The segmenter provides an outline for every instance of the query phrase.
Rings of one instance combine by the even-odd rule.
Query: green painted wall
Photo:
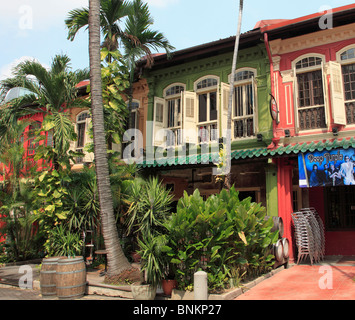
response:
[[[267,214],[270,216],[278,216],[278,200],[277,179],[277,166],[270,161],[269,162],[265,167],[266,185],[266,204]]]
[[[145,71],[144,76],[147,80],[149,88],[148,101],[148,121],[153,121],[154,97],[163,97],[163,90],[170,85],[177,82],[186,84],[186,91],[194,91],[194,82],[200,78],[209,75],[220,77],[220,82],[228,83],[228,76],[231,72],[233,52],[223,54],[182,64],[175,66],[171,66],[161,70],[157,70],[153,69]],[[269,110],[269,93],[271,92],[270,71],[268,56],[264,45],[260,44],[250,48],[240,50],[238,56],[237,69],[246,67],[256,69],[257,75],[257,128],[256,133],[261,133],[263,136],[263,142],[258,142],[256,138],[246,139],[232,142],[232,150],[254,147],[264,147],[270,144],[272,137],[272,121]],[[147,142],[152,137],[147,132]]]

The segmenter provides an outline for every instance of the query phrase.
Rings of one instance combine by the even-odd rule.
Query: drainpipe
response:
[[[271,94],[274,98],[275,97],[274,92],[275,88],[274,87],[274,73],[273,62],[268,39],[268,35],[265,31],[264,36],[264,41],[266,48],[269,60],[270,65],[270,69],[271,89]],[[272,142],[267,148],[269,149],[276,148],[278,145],[280,138],[276,138],[275,136],[276,128],[276,123],[273,119],[273,135]]]

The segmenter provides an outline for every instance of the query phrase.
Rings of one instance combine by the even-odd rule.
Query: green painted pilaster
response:
[[[266,201],[267,215],[270,216],[278,216],[278,200],[277,179],[277,166],[271,162],[271,158],[265,168],[266,182]]]

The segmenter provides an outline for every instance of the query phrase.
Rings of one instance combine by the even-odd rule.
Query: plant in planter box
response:
[[[139,283],[132,284],[132,294],[136,300],[153,300],[155,297],[157,287],[160,283],[163,278],[166,264],[166,260],[163,253],[162,248],[164,244],[163,238],[158,236],[153,236],[149,235],[151,236],[146,236],[142,239],[138,239],[139,250],[138,252],[141,257],[141,282]]]
[[[158,178],[154,177],[147,180],[136,179],[132,181],[131,189],[131,193],[129,197],[130,205],[129,209],[127,213],[128,219],[127,218],[128,233],[136,233],[141,238],[145,236],[153,235],[162,231],[162,227],[167,215],[168,215],[173,196],[171,195],[169,190],[166,190],[164,186],[159,182]]]
[[[143,239],[145,237],[155,236],[164,232],[164,227],[163,225],[168,215],[173,196],[169,193],[171,192],[165,188],[157,178],[154,177],[147,180],[139,179],[132,180],[128,193],[128,199],[129,207],[126,216],[127,235],[136,235],[137,239]],[[133,244],[138,246],[138,240]]]
[[[173,246],[171,242],[169,244],[170,238],[167,234],[158,236],[163,240],[161,250],[163,254],[162,257],[162,262],[163,262],[162,266],[164,270],[164,274],[161,283],[163,291],[166,296],[170,296],[172,294],[172,290],[177,287],[177,282],[176,278],[177,270],[177,265],[171,262],[171,260],[174,256]],[[166,224],[163,225],[166,226]]]

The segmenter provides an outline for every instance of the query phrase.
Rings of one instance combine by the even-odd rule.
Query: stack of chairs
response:
[[[295,229],[295,236],[296,244],[298,251],[298,258],[297,265],[304,258],[308,256],[310,258],[311,264],[319,262],[324,259],[325,249],[325,245],[324,226],[322,221],[317,212],[314,208],[305,208],[293,213],[291,213]]]

